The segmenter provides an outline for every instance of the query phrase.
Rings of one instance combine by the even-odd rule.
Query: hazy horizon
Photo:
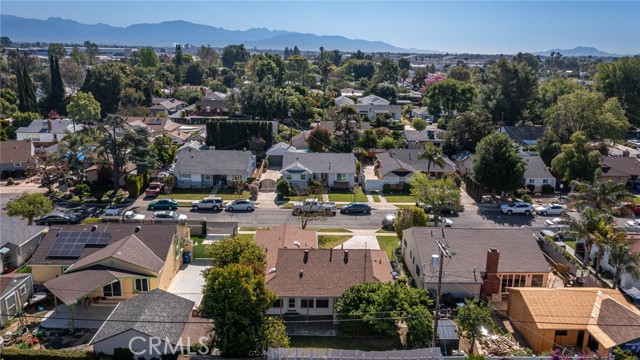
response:
[[[556,48],[571,49],[579,46],[594,47],[602,51],[619,54],[640,54],[640,1],[448,1],[344,1],[234,1],[113,1],[29,1],[4,1],[0,2],[2,14],[38,19],[58,17],[86,24],[102,23],[123,28],[133,24],[181,20],[233,30],[244,30],[252,28],[264,28],[322,35],[339,35],[347,38],[386,42],[397,47],[444,51],[455,53],[481,53],[490,54],[545,51]]]

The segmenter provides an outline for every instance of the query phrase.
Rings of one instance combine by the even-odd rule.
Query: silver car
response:
[[[244,199],[240,200],[236,200],[226,205],[226,210],[229,211],[253,211],[255,208],[254,202],[251,200],[247,199]]]
[[[158,221],[186,221],[187,219],[187,215],[183,214],[179,214],[178,212],[172,211],[157,211],[155,212],[154,213],[153,220]]]

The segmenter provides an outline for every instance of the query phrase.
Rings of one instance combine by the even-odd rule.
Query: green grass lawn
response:
[[[383,234],[390,234],[394,235],[397,233],[393,230],[384,229],[380,229],[376,231],[376,233]]]
[[[194,245],[198,245],[202,243],[204,241],[204,237],[200,236],[192,235],[191,238],[192,242],[193,240]]]
[[[313,230],[315,230],[318,232],[338,232],[351,233],[351,230],[343,228],[318,228]]]
[[[164,194],[160,194],[157,198],[158,199],[168,198],[184,200],[199,200],[207,197],[211,194],[211,189],[206,188],[202,189],[184,189],[174,188],[171,194],[169,195]]]
[[[326,348],[352,350],[371,351],[382,351],[396,349],[401,349],[402,347],[399,337],[376,337],[372,336],[362,337],[323,336],[292,336],[290,339],[290,346],[303,348]]]
[[[414,205],[407,205],[403,204],[394,205],[397,207],[397,208],[402,209],[408,209],[413,208],[416,206]]]
[[[265,230],[271,228],[269,227],[241,227],[240,226],[239,231],[248,231]]]
[[[380,202],[380,198],[377,192],[373,192],[375,193],[372,193],[372,195],[374,202]]]
[[[640,198],[639,196],[635,196],[630,200],[636,204],[640,204]]]
[[[385,193],[384,196],[388,203],[415,203],[415,197],[408,193],[399,192],[395,192],[393,193]]]
[[[570,247],[575,250],[575,246],[576,240],[564,240],[563,242],[569,247]]]
[[[223,200],[230,201],[241,199],[246,199],[250,198],[250,194],[248,190],[243,191],[241,195],[237,195],[233,189],[228,188],[226,189],[220,189],[220,190],[216,192],[215,196],[218,197],[222,198]]]
[[[320,248],[324,248],[326,249],[333,248],[337,246],[346,241],[352,237],[352,235],[318,235],[318,243]]]
[[[336,202],[367,202],[367,198],[360,188],[357,188],[355,192],[355,199],[353,193],[348,190],[344,189],[331,189],[329,192],[329,200]]]
[[[237,237],[241,239],[244,239],[253,240],[254,236],[254,234],[238,234]]]
[[[377,239],[381,249],[385,250],[390,260],[393,260],[393,253],[398,246],[399,238],[396,236],[376,236]]]
[[[192,258],[197,259],[207,258],[206,257],[206,247],[208,246],[201,244],[197,245],[194,245],[193,248],[192,254]]]

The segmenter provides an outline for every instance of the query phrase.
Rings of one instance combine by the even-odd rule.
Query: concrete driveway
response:
[[[337,249],[342,249],[340,248],[347,249],[373,249],[377,250],[380,249],[376,236],[372,235],[355,235],[350,239],[339,245],[334,248]]]
[[[74,318],[74,328],[87,329],[99,329],[107,318],[109,317],[115,308],[117,304],[94,304],[90,306],[85,306],[75,305],[72,316],[71,311],[71,307],[63,304],[58,306],[54,310],[47,313],[40,324],[44,328],[54,328],[61,329],[70,328],[71,319]]]
[[[199,306],[203,296],[202,289],[205,283],[205,280],[201,272],[210,266],[210,261],[206,260],[192,260],[191,264],[185,264],[178,273],[167,290],[168,292],[195,302],[194,308],[200,307]]]

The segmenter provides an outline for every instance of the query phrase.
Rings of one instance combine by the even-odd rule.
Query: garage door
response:
[[[260,182],[260,191],[263,192],[272,192],[276,190],[276,187],[277,183],[275,180],[271,179],[265,179]]]
[[[273,156],[269,156],[269,165],[272,166],[282,166],[283,156],[281,155],[275,155]]]

